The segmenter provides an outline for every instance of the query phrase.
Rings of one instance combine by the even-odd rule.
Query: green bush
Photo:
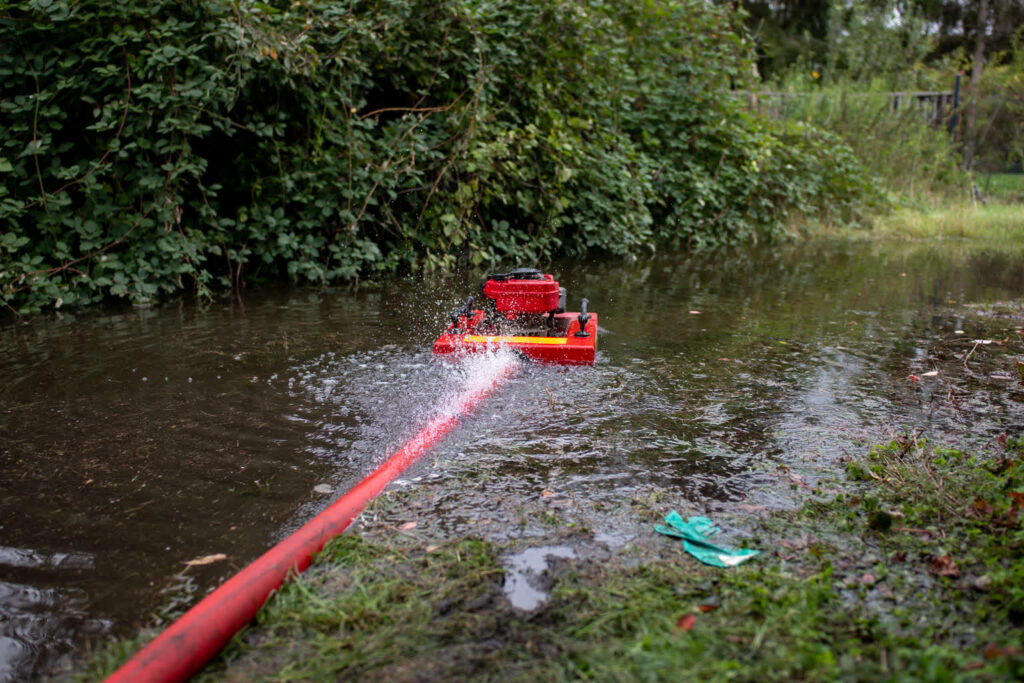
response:
[[[19,313],[118,296],[140,304],[183,290],[202,296],[257,280],[282,278],[323,285],[394,270],[535,261],[557,253],[635,256],[659,244],[709,246],[779,233],[791,211],[849,219],[879,195],[843,142],[810,126],[775,123],[752,114],[727,95],[730,89],[751,87],[751,53],[735,11],[712,3],[654,2],[605,3],[594,0],[320,0],[256,2],[237,0],[32,1],[4,3],[0,24],[0,302]]]
[[[960,157],[956,143],[946,128],[953,111],[945,111],[946,120],[932,121],[931,101],[918,102],[912,97],[897,98],[895,94],[925,91],[947,91],[953,88],[957,64],[949,59],[926,67],[925,60],[935,46],[925,21],[913,11],[901,9],[891,0],[882,0],[874,5],[862,3],[833,3],[829,15],[828,48],[804,55],[778,74],[768,88],[772,93],[758,102],[760,112],[782,121],[800,121],[832,132],[848,145],[879,186],[884,186],[894,199],[916,203],[953,195],[966,196],[970,177],[959,170]]]

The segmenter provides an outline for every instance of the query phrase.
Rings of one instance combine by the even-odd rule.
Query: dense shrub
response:
[[[0,4],[0,300],[11,310],[29,311],[115,296],[141,303],[184,289],[201,295],[254,280],[282,278],[326,284],[386,271],[504,261],[526,263],[556,253],[640,254],[660,243],[699,247],[773,235],[791,210],[849,218],[877,193],[839,139],[812,128],[772,122],[747,112],[727,91],[751,87],[750,51],[733,10],[711,3],[575,0],[278,0],[263,3],[238,0],[34,0]]]

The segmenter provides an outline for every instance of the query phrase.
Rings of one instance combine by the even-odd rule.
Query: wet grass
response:
[[[764,552],[756,559],[729,571],[706,567],[684,554],[675,542],[651,535],[658,552],[614,555],[612,561],[570,560],[553,567],[549,603],[528,614],[511,608],[503,595],[502,547],[469,536],[450,539],[370,528],[365,535],[347,535],[331,543],[311,570],[279,591],[258,616],[258,624],[237,637],[200,678],[207,680],[325,680],[367,678],[383,680],[625,680],[733,678],[744,680],[992,680],[1024,677],[1024,536],[1019,515],[1024,505],[1024,448],[1019,441],[1003,440],[984,458],[926,444],[911,432],[848,463],[838,489],[818,489],[799,510],[766,513],[752,522],[753,545]],[[125,644],[94,661],[93,677],[109,672],[133,647]],[[660,500],[655,505],[633,504],[633,513],[654,520],[672,501]],[[591,533],[575,531],[581,544]]]

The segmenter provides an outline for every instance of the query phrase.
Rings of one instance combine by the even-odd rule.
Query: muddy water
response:
[[[428,348],[447,312],[478,285],[478,276],[400,280],[353,292],[254,292],[208,306],[176,305],[37,320],[0,327],[0,679],[21,679],[61,671],[91,643],[113,635],[127,635],[234,572],[312,515],[378,464],[468,380],[473,370],[433,361]],[[600,358],[595,368],[528,368],[434,453],[432,459],[500,462],[498,492],[514,496],[557,478],[571,495],[613,502],[641,487],[657,486],[718,507],[739,504],[773,507],[792,505],[792,480],[808,481],[895,427],[912,423],[936,438],[990,439],[1000,432],[1024,433],[1024,413],[1015,360],[1024,360],[1020,338],[1024,264],[1021,249],[959,243],[871,244],[830,241],[779,250],[623,263],[556,264],[550,269],[569,290],[570,303],[585,295],[601,316]],[[949,380],[943,364],[959,367],[970,352],[965,374]],[[440,476],[428,461],[410,476]],[[600,531],[614,542],[615,528]]]

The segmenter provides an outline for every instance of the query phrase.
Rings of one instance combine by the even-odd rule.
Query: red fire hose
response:
[[[107,681],[183,681],[197,673],[234,635],[252,619],[270,594],[282,584],[289,574],[302,572],[329,540],[343,532],[369,502],[396,477],[456,427],[462,415],[469,413],[515,372],[518,365],[511,357],[495,376],[467,390],[457,398],[450,410],[435,418],[375,471],[322,512],[207,596],[115,672]]]

